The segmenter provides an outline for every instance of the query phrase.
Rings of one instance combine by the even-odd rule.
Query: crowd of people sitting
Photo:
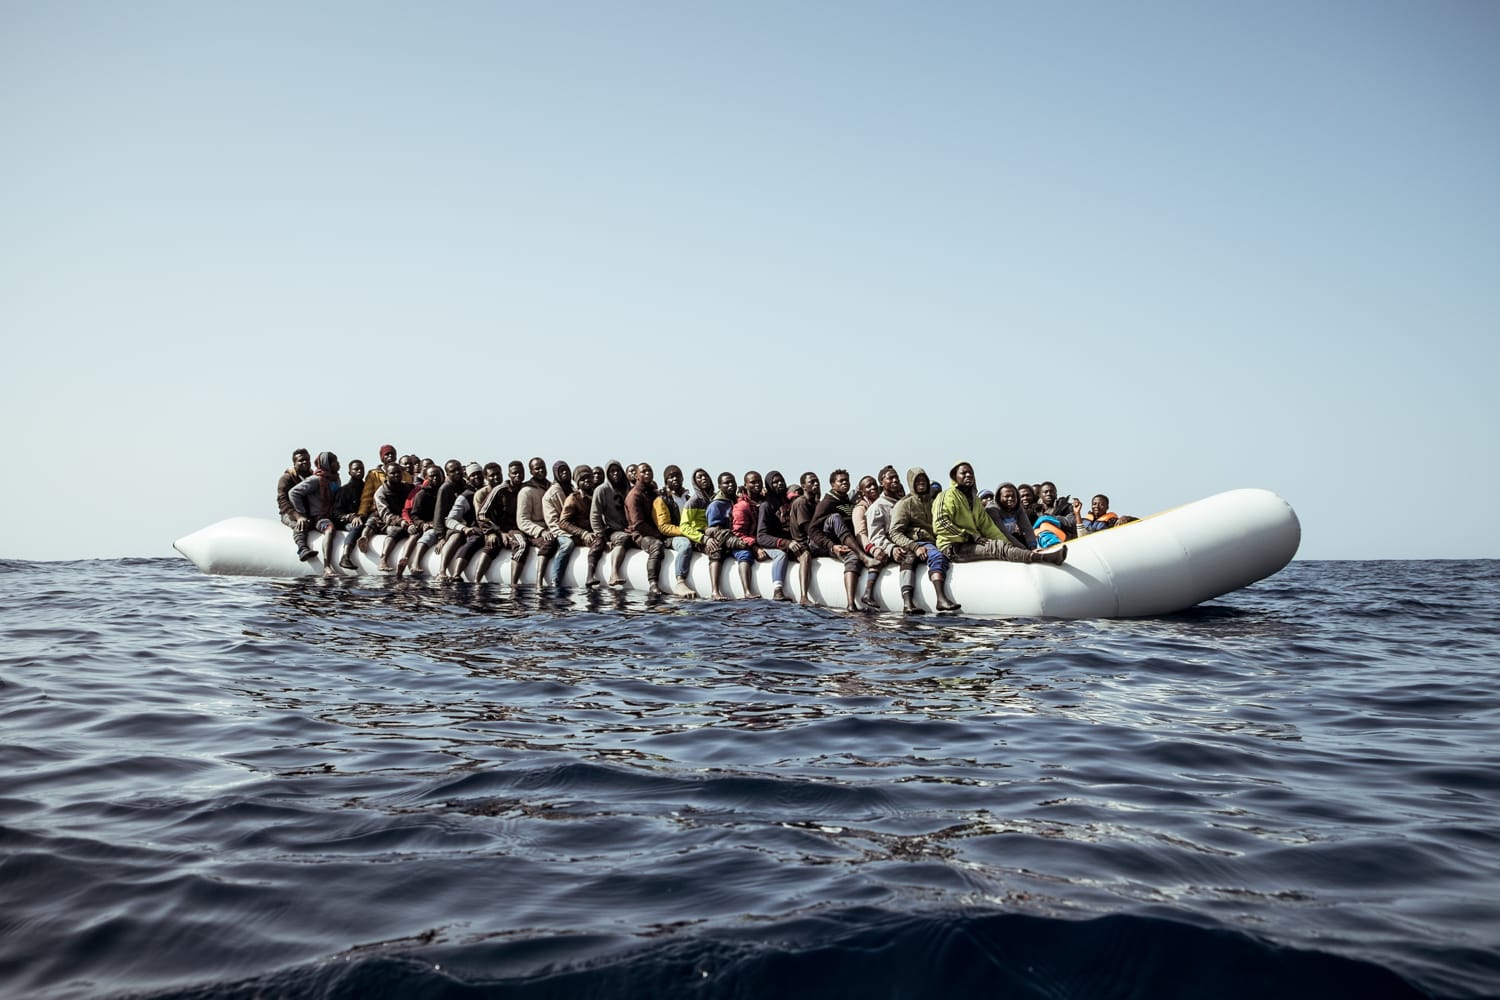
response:
[[[327,537],[325,573],[333,576],[332,539],[338,529],[348,533],[338,566],[354,571],[353,551],[370,552],[375,538],[386,536],[376,567],[383,572],[420,577],[429,552],[438,551],[436,572],[443,580],[460,580],[473,563],[474,579],[481,581],[502,549],[511,553],[511,585],[519,585],[528,550],[535,550],[538,584],[557,586],[575,548],[586,551],[588,587],[598,587],[598,563],[608,557],[609,587],[623,587],[622,560],[630,547],[645,551],[650,592],[658,595],[661,563],[672,554],[677,597],[697,598],[687,578],[693,552],[707,554],[712,599],[725,599],[720,573],[725,558],[736,563],[743,597],[752,596],[751,573],[755,561],[772,561],[773,600],[790,600],[786,577],[790,563],[798,565],[800,602],[808,605],[813,557],[830,557],[843,563],[847,610],[873,610],[879,570],[889,562],[899,566],[904,613],[921,614],[913,598],[917,565],[923,563],[936,591],[938,612],[960,611],[945,586],[951,563],[986,559],[1063,565],[1069,540],[1128,521],[1109,511],[1109,497],[1096,494],[1086,512],[1079,499],[1060,496],[1054,483],[1002,483],[993,491],[977,489],[973,465],[963,461],[951,467],[945,489],[918,466],[901,475],[890,465],[853,483],[847,469],[834,469],[825,494],[817,474],[805,471],[794,486],[779,472],[711,475],[700,467],[687,480],[680,466],[666,465],[659,485],[651,464],[553,464],[550,471],[542,458],[500,464],[449,460],[442,466],[383,444],[373,470],[354,458],[345,480],[336,454],[297,449],[277,485],[280,518],[291,530],[300,560],[318,559],[308,540],[314,531]]]

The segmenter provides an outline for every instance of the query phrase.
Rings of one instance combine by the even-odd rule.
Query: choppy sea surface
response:
[[[374,580],[286,581],[205,576],[180,559],[0,564],[0,995],[230,997],[1313,997],[1500,997],[1500,562],[1296,562],[1271,579],[1180,615],[1146,620],[1061,622],[856,616],[759,601],[713,603]]]

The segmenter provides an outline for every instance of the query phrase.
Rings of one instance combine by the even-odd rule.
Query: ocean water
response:
[[[758,601],[714,603],[371,580],[294,582],[205,576],[180,559],[0,564],[0,996],[340,997],[1500,997],[1500,562],[1296,562],[1271,579],[1186,613],[1152,620],[1059,622],[854,616]]]

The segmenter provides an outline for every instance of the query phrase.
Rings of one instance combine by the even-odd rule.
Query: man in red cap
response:
[[[375,493],[386,478],[385,467],[397,461],[397,453],[394,445],[386,444],[380,447],[378,465],[367,473],[356,514],[366,520],[374,510]],[[368,547],[364,539],[361,539],[361,551]],[[407,475],[403,475],[403,480],[409,483],[412,479]]]

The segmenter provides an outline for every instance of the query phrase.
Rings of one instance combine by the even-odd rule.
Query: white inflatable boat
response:
[[[1300,524],[1289,503],[1270,491],[1240,488],[1069,542],[1067,562],[1061,566],[990,561],[955,564],[949,576],[950,592],[969,616],[1067,619],[1153,616],[1179,611],[1246,586],[1280,571],[1293,557],[1300,543]],[[322,574],[327,556],[318,540],[320,558],[306,564],[297,560],[290,531],[277,520],[235,516],[178,539],[173,547],[206,573],[296,578]],[[816,604],[838,608],[845,604],[842,564],[827,558],[816,560],[810,596]],[[752,594],[743,596],[732,558],[724,561],[721,585],[731,597],[771,595],[771,563],[755,565]],[[900,609],[899,568],[889,564],[881,570],[876,594],[883,609]],[[632,590],[646,590],[646,554],[632,549],[625,558],[623,574]],[[357,574],[373,575],[387,539],[379,538],[368,552],[352,552]],[[582,588],[587,567],[586,552],[574,549],[563,577],[563,584]],[[688,580],[701,596],[710,593],[707,557],[695,553]],[[928,611],[934,610],[934,587],[918,563],[916,602]],[[510,579],[508,552],[502,552],[489,568],[485,580],[497,584]],[[670,551],[664,556],[659,586],[671,593],[674,559]],[[336,573],[353,576],[335,565],[343,551],[344,533],[336,533],[331,542]],[[788,594],[797,598],[798,570],[790,561],[786,573]],[[435,553],[428,553],[423,580],[433,580],[437,566]],[[535,556],[523,571],[522,584],[535,584]],[[602,580],[608,573],[609,555],[597,567]]]

